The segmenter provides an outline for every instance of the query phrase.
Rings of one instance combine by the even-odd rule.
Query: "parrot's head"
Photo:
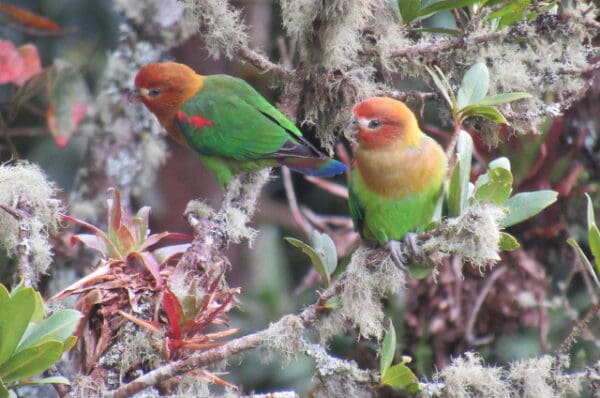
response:
[[[407,145],[416,145],[422,134],[418,126],[417,120],[413,112],[402,102],[391,98],[383,97],[372,97],[355,105],[352,110],[352,116],[347,125],[346,129],[358,135],[359,146],[372,149],[386,146],[395,142],[400,141]]]
[[[180,109],[182,105],[200,90],[203,85],[203,77],[195,73],[193,69],[183,64],[172,62],[166,62],[162,63],[154,63],[146,65],[140,69],[135,78],[135,85],[137,94],[147,108],[159,117],[159,119],[173,115]]]

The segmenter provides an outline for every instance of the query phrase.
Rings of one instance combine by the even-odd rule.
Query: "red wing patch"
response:
[[[186,114],[182,111],[178,111],[176,114],[177,119],[183,122],[189,123],[195,127],[200,129],[213,126],[213,122],[211,120],[204,118],[200,115],[196,115],[191,117]]]

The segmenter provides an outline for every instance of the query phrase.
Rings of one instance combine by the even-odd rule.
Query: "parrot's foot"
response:
[[[423,255],[422,251],[418,245],[415,233],[409,232],[405,236],[403,243],[397,240],[390,240],[387,245],[395,265],[400,269],[404,271],[405,270],[408,259],[421,259]],[[404,246],[404,251],[402,247],[402,246]]]
[[[406,258],[402,250],[402,246],[400,241],[396,240],[391,240],[386,244],[391,253],[392,259],[397,268],[403,271],[406,271]]]
[[[404,239],[404,244],[406,248],[407,254],[409,258],[419,259],[423,257],[423,252],[417,243],[417,234],[411,232],[407,232]]]

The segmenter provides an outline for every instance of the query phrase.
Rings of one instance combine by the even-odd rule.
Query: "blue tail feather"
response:
[[[318,177],[330,177],[344,172],[348,169],[346,165],[334,159],[326,158],[290,158],[281,159],[280,162],[292,170],[303,174]]]

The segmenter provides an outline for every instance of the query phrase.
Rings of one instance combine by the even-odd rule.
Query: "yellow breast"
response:
[[[429,137],[424,135],[420,146],[407,146],[400,141],[382,148],[372,149],[359,148],[355,155],[355,166],[369,189],[386,198],[396,199],[421,192],[433,184],[438,184],[442,182],[447,172],[447,160],[445,154],[439,144]]]

